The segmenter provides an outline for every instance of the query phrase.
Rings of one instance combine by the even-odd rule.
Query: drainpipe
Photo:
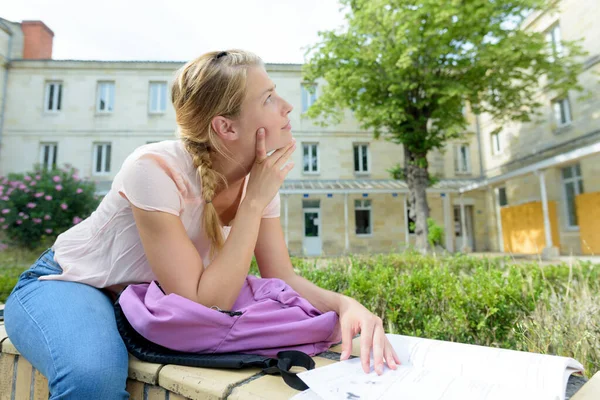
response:
[[[5,114],[7,95],[7,90],[9,67],[8,69],[10,63],[12,50],[13,40],[13,33],[9,26],[0,21],[0,24],[4,26],[7,30],[9,35],[9,42],[7,55],[6,60],[6,67],[4,73],[4,83],[2,97],[2,107],[0,110],[0,154],[2,151],[3,143],[4,124]]]
[[[480,172],[480,178],[484,178],[484,168],[483,164],[482,147],[481,137],[480,124],[479,114],[475,114],[476,121],[476,132],[478,143],[479,160]]]

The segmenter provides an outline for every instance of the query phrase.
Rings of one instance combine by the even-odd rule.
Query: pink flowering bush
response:
[[[32,248],[39,246],[44,242],[51,242],[61,233],[84,220],[97,208],[99,201],[95,194],[95,183],[80,179],[74,168],[68,165],[63,169],[58,169],[50,171],[37,170],[23,174],[11,174],[6,177],[0,177],[0,234],[8,244]]]

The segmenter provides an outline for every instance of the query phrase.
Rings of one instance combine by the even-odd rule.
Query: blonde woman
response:
[[[334,310],[339,315],[343,346],[342,360],[350,356],[352,336],[361,332],[361,358],[364,371],[369,372],[369,355],[373,351],[375,371],[382,373],[384,360],[393,369],[399,361],[384,333],[381,320],[353,299],[320,288],[294,273],[285,244],[279,219],[280,206],[278,190],[294,164],[288,159],[296,147],[289,121],[292,106],[279,96],[259,57],[249,52],[232,50],[205,54],[183,66],[176,74],[171,92],[179,133],[179,139],[141,146],[127,158],[114,180],[111,190],[90,217],[59,236],[54,244],[23,274],[6,304],[5,321],[7,331],[14,345],[48,380],[52,399],[114,399],[129,398],[125,388],[128,365],[127,352],[116,328],[111,298],[128,284],[158,280],[166,293],[175,293],[206,306],[229,310],[242,289],[254,253],[262,278],[280,278],[322,312]]]

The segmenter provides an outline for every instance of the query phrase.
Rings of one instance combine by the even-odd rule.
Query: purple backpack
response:
[[[280,279],[264,279],[249,275],[246,280],[231,312],[207,307],[176,294],[165,295],[157,283],[130,285],[122,292],[118,301],[125,317],[133,329],[147,340],[169,349],[181,352],[207,354],[230,353],[240,353],[274,357],[281,351],[295,350],[314,355],[324,351],[341,340],[337,314],[333,312],[322,313]]]

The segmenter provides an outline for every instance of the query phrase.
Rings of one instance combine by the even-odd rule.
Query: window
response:
[[[61,110],[62,96],[62,82],[48,82],[46,86],[44,105],[45,112],[58,112]]]
[[[554,61],[556,57],[561,57],[562,53],[561,35],[560,26],[557,24],[551,28],[546,34],[546,40],[551,52],[550,61]]]
[[[313,143],[311,144],[303,144],[303,171],[306,173],[315,173],[315,174],[319,172],[318,157],[319,154],[318,149],[318,144]]]
[[[498,203],[500,207],[503,207],[508,205],[508,201],[507,196],[506,189],[505,187],[502,187],[498,188]]]
[[[456,146],[455,147],[455,172],[460,173],[471,173],[470,155],[469,144],[461,144]]]
[[[114,82],[98,82],[97,105],[97,112],[102,113],[109,113],[114,111],[115,86]]]
[[[416,228],[416,218],[414,219],[410,217],[411,209],[410,204],[408,200],[406,200],[406,221],[409,234],[415,234]]]
[[[311,105],[315,103],[317,96],[316,92],[317,86],[315,85],[303,84],[301,85],[302,97],[302,111],[303,113],[307,111]]]
[[[491,138],[492,153],[493,155],[497,155],[501,154],[502,150],[501,142],[500,138],[500,134],[501,133],[497,132],[496,133],[492,133]]]
[[[357,173],[368,173],[369,171],[368,145],[364,144],[354,145],[354,171]]]
[[[149,92],[149,113],[164,113],[166,110],[167,86],[167,82],[151,82]]]
[[[584,192],[583,181],[581,175],[580,164],[575,164],[562,169],[562,178],[564,190],[565,202],[565,209],[567,217],[568,228],[576,228],[578,225],[576,210],[575,199],[576,196]]]
[[[94,150],[93,159],[94,163],[93,168],[94,174],[104,174],[110,172],[111,164],[111,143],[95,143],[94,146]]]
[[[51,170],[56,168],[57,160],[57,143],[40,143],[40,151],[39,162],[41,166],[44,170]]]
[[[557,99],[552,102],[553,111],[555,120],[559,127],[564,126],[570,124],[572,120],[571,115],[570,105],[567,97],[561,99]]]
[[[371,200],[355,200],[355,218],[356,226],[355,233],[358,235],[372,235],[372,213]]]

